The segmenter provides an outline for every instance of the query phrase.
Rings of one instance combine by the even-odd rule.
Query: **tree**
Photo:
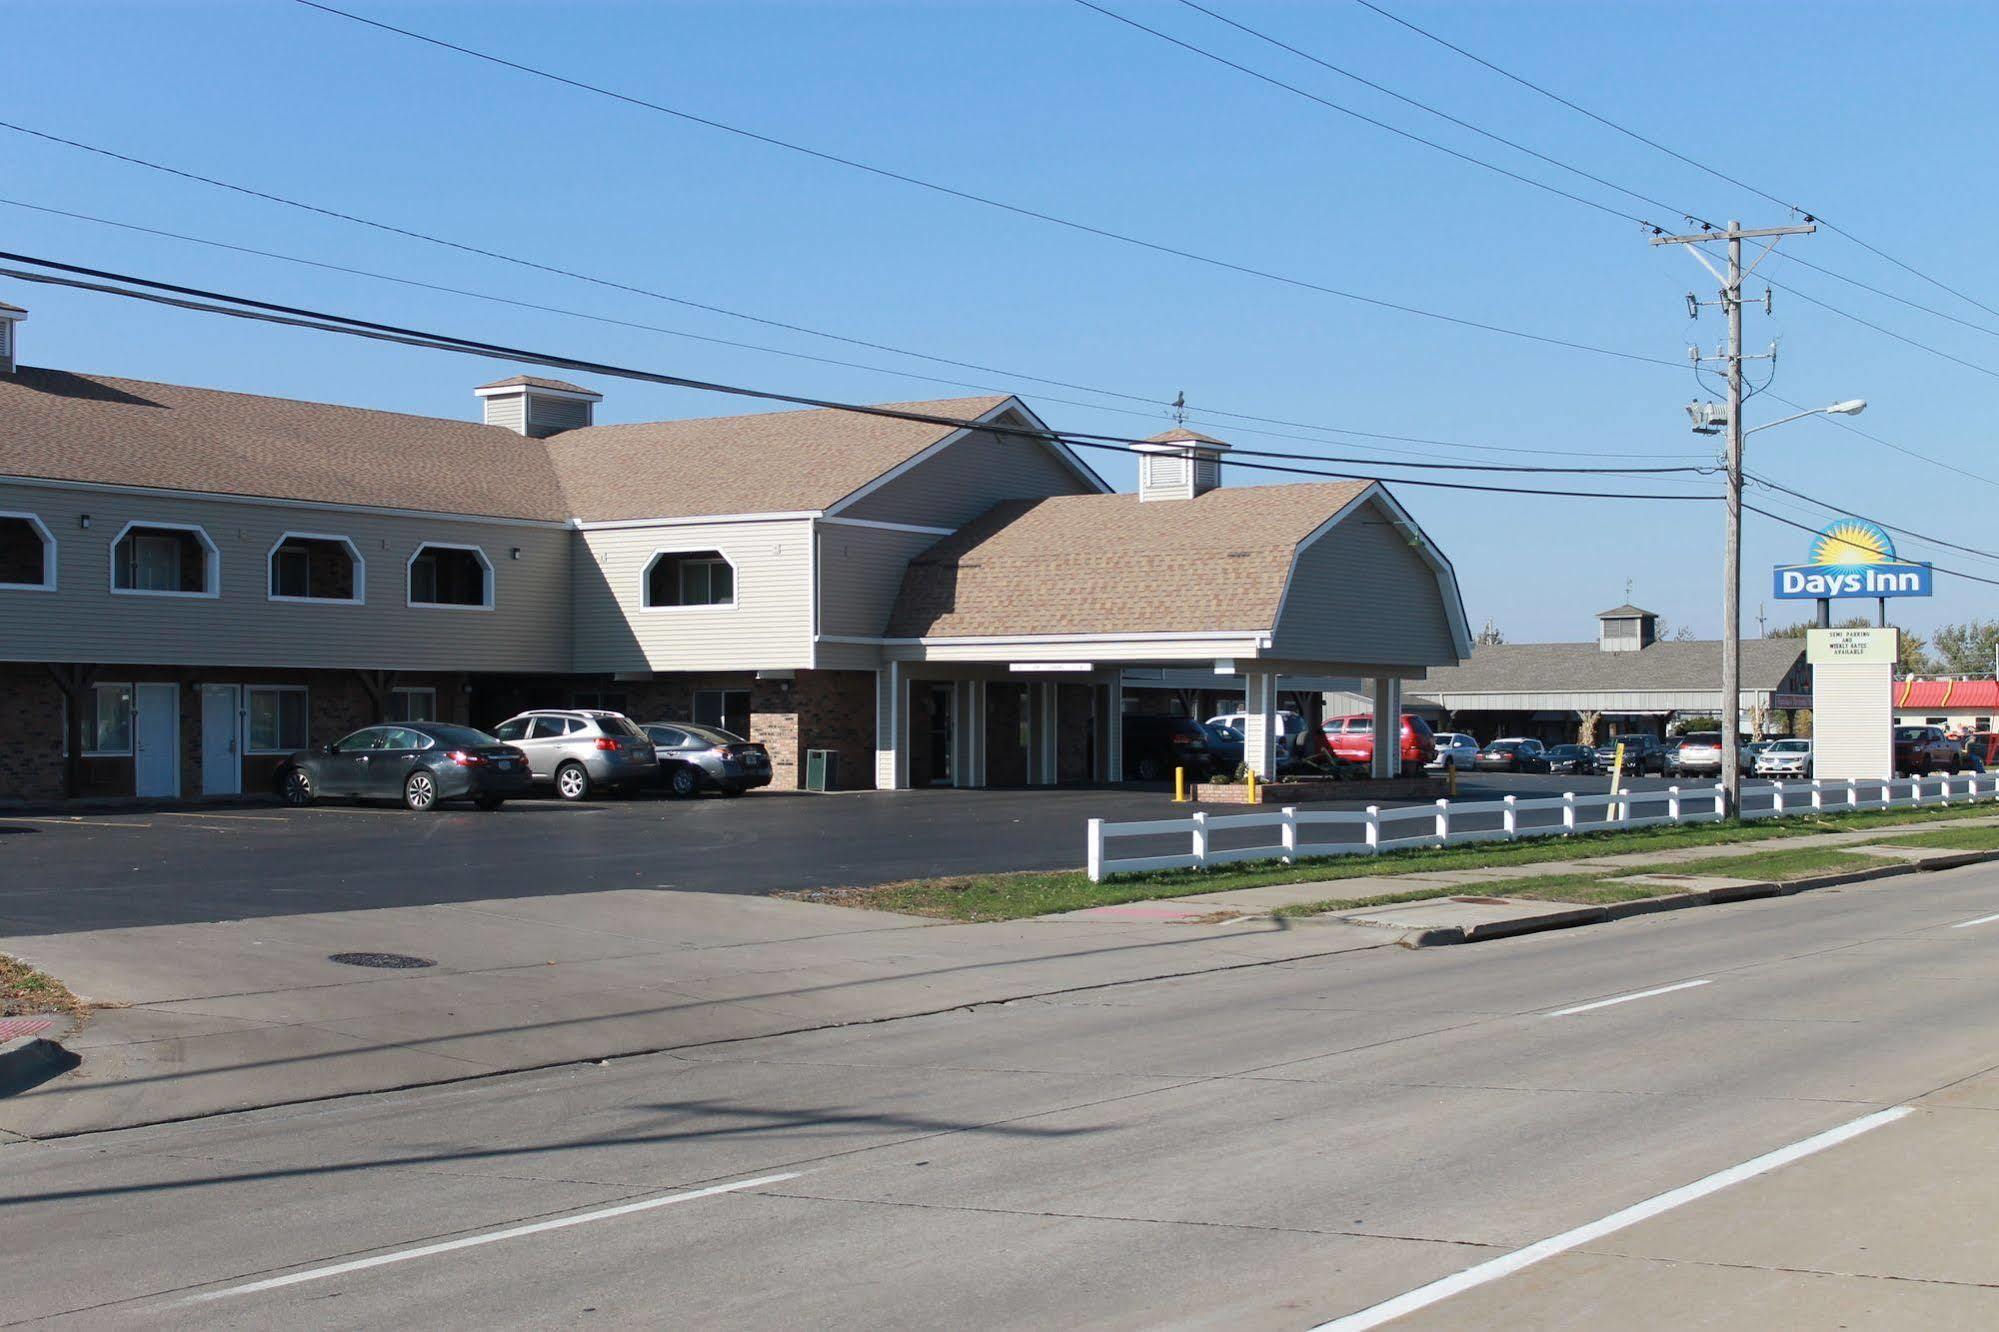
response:
[[[1904,675],[1918,675],[1935,673],[1938,667],[1928,654],[1924,637],[1908,629],[1901,629],[1899,641],[1898,673]],[[1770,630],[1766,637],[1804,639],[1808,630],[1818,626],[1808,620]],[[1862,628],[1873,627],[1871,621],[1862,616],[1837,621],[1832,628]]]
[[[1473,639],[1476,646],[1496,646],[1505,644],[1507,640],[1492,618],[1488,617]]]
[[[1995,648],[1999,648],[1999,620],[1972,619],[1960,624],[1946,624],[1939,627],[1932,636],[1931,643],[1936,652],[1941,670],[1953,675],[1990,676],[1995,670]]]
[[[1654,630],[1656,641],[1665,642],[1687,642],[1696,641],[1696,635],[1692,629],[1683,625],[1673,626],[1663,617],[1657,617]]]

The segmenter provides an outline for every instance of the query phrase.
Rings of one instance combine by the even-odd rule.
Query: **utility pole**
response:
[[[1734,818],[1740,813],[1740,563],[1742,480],[1744,433],[1742,414],[1744,394],[1741,284],[1785,235],[1814,233],[1817,224],[1809,219],[1803,225],[1745,230],[1739,221],[1731,220],[1725,231],[1707,230],[1697,234],[1676,236],[1653,235],[1652,245],[1681,244],[1721,282],[1720,301],[1728,321],[1728,344],[1722,356],[1727,372],[1726,528],[1724,553],[1721,776],[1726,814]],[[1725,239],[1728,249],[1726,273],[1716,268],[1700,245]],[[1742,241],[1767,237],[1769,241],[1747,270],[1742,263]],[[1702,303],[1689,296],[1689,307],[1696,312]]]

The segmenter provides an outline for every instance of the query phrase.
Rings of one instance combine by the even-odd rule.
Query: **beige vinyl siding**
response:
[[[525,434],[526,430],[527,408],[525,396],[493,397],[483,398],[485,424]]]
[[[958,528],[1003,500],[1039,498],[1052,495],[1096,493],[1096,487],[1090,486],[1048,446],[1032,440],[981,432],[968,434],[846,507],[836,506],[839,516],[951,528]]]
[[[1434,570],[1376,504],[1368,503],[1301,550],[1295,562],[1269,656],[1279,658],[1393,665],[1443,665],[1457,662],[1450,629],[1452,607],[1447,606]]]
[[[812,526],[809,519],[602,528],[583,531],[575,565],[573,600],[576,670],[584,672],[793,669],[812,665]],[[735,568],[735,606],[644,607],[644,574],[656,552],[720,551]]]
[[[819,631],[822,635],[851,636],[878,636],[884,633],[909,561],[941,539],[938,535],[825,523],[819,528],[820,606]]]
[[[316,507],[19,484],[0,479],[0,509],[36,512],[57,540],[58,590],[54,593],[0,591],[0,660],[421,670],[524,671],[566,670],[569,656],[567,607],[574,535],[561,527],[359,513]],[[127,522],[198,525],[220,551],[219,597],[125,595],[111,592],[111,547]],[[365,604],[269,602],[267,553],[286,531],[348,537],[365,562]],[[406,568],[411,555],[426,542],[479,546],[492,566],[494,610],[407,607]]]

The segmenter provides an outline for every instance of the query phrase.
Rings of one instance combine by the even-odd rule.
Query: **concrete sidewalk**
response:
[[[230,1110],[462,1079],[493,1073],[904,1016],[1102,985],[1393,945],[1393,938],[1361,927],[1269,921],[1196,930],[1144,922],[1113,930],[1091,923],[958,924],[773,899],[670,891],[617,891],[0,939],[0,949],[48,971],[103,1008],[64,1045],[84,1059],[79,1069],[0,1102],[0,1134],[37,1137],[146,1124]],[[333,962],[330,954],[397,953],[436,961],[432,967],[380,971]]]

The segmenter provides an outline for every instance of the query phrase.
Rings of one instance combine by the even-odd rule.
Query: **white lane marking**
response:
[[[352,1272],[622,1216],[689,1201],[794,1179],[804,1172],[789,1172],[737,1181],[681,1193],[652,1198],[592,1211],[296,1272],[193,1296],[179,1303],[188,1304],[265,1291]]]
[[[1964,928],[1999,921],[1999,914],[1993,914],[1974,919],[1956,923],[1949,928]]]
[[[147,828],[153,826],[146,822],[115,822],[87,819],[80,817],[48,817],[11,816],[0,819],[0,823],[44,824],[85,829],[96,828]]]
[[[1562,1009],[1546,1014],[1551,1017],[1570,1015],[1672,992],[1693,988],[1711,983],[1711,978],[1668,985]]]
[[[1311,1332],[1362,1332],[1432,1305],[1741,1182],[1769,1172],[1911,1114],[1914,1107],[1898,1106],[1862,1117],[1647,1200],[1603,1218],[1478,1265],[1370,1307],[1314,1327]]]

